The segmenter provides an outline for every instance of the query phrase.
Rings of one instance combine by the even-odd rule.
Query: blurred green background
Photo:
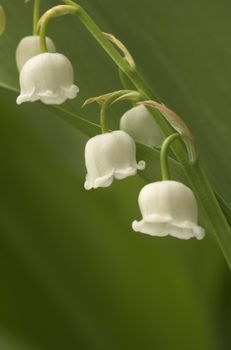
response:
[[[7,17],[7,28],[0,40],[0,163],[0,348],[4,350],[72,349],[91,350],[145,350],[154,349],[221,350],[230,349],[231,305],[231,285],[230,274],[220,250],[208,235],[203,241],[190,240],[186,242],[171,238],[155,238],[132,232],[131,221],[140,217],[136,198],[145,180],[138,176],[115,182],[110,188],[86,192],[83,188],[85,173],[83,153],[87,137],[63,120],[55,110],[36,103],[17,106],[15,102],[18,86],[18,77],[13,54],[19,40],[31,32],[32,1],[26,5],[18,0],[2,1]],[[230,38],[231,26],[230,19],[231,3],[227,1],[143,0],[142,4],[129,0],[108,1],[104,0],[84,1],[79,1],[104,30],[115,34],[125,43],[133,54],[141,70],[162,101],[182,115],[193,131],[199,143],[202,161],[214,186],[227,201],[231,202],[230,176],[231,172],[230,123]],[[51,23],[48,33],[54,40],[59,51],[67,55],[74,64],[77,84],[81,90],[79,98],[64,105],[64,109],[83,116],[92,122],[98,122],[98,108],[92,105],[81,111],[81,104],[85,98],[121,88],[116,68],[75,18],[65,16]],[[122,105],[112,111],[111,126],[116,127],[121,114],[128,106]],[[42,0],[43,10],[59,2]]]

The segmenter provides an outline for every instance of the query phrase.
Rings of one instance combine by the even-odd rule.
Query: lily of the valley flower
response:
[[[29,59],[24,65],[20,73],[20,82],[21,92],[17,99],[18,104],[29,101],[32,102],[39,100],[46,104],[62,104],[67,98],[72,99],[76,97],[79,89],[73,82],[74,78],[73,70],[71,62],[63,55],[58,53],[43,53]]]
[[[92,138],[87,142],[85,150],[85,160],[87,171],[86,180],[84,186],[88,191],[90,188],[106,187],[110,186],[114,179],[122,179],[137,173],[137,169],[142,170],[145,165],[144,161],[136,162],[136,148],[134,140],[124,131],[114,131],[98,135]]]
[[[182,239],[189,239],[193,237],[200,239],[204,238],[205,233],[204,229],[197,225],[197,203],[194,195],[190,188],[179,182],[173,181],[161,181],[146,185],[140,192],[138,200],[139,205],[143,218],[141,221],[134,221],[132,225],[134,231],[138,231],[144,233],[154,236],[158,236],[162,237],[168,235]]]
[[[20,72],[24,64],[31,58],[39,54],[40,52],[39,36],[27,36],[22,39],[19,43],[16,50],[16,61],[17,67],[19,71]],[[48,37],[46,37],[46,41],[48,52],[52,53],[56,52],[56,49],[54,44],[52,40]]]
[[[142,105],[139,105],[132,108],[125,112],[120,121],[120,129],[123,130],[133,137],[135,141],[136,141],[151,147],[160,147],[164,139],[164,136],[158,125],[146,107]]]

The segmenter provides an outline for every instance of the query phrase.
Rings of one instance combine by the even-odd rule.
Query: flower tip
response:
[[[90,186],[88,181],[85,181],[84,186],[85,191],[86,190],[89,190],[93,187]]]
[[[21,97],[21,95],[19,95],[16,100],[16,102],[19,106],[23,101]]]
[[[145,161],[142,160],[138,162],[137,167],[138,170],[144,170],[146,166],[146,165]]]
[[[36,101],[36,99],[34,95],[34,91],[33,89],[32,93],[28,94],[22,94],[22,93],[17,97],[16,102],[19,105],[25,102],[32,102]]]
[[[133,231],[138,232],[139,230],[138,223],[139,222],[135,220],[135,221],[132,222],[132,227]]]
[[[73,99],[76,98],[76,97],[79,92],[80,91],[78,86],[73,84],[68,90],[67,92],[67,96],[69,99]]]
[[[202,240],[205,236],[205,231],[202,227],[198,226],[199,227],[196,227],[194,232],[195,236],[196,239],[198,240]]]

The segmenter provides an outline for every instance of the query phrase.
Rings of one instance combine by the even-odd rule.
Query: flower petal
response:
[[[194,237],[199,240],[203,239],[205,234],[204,229],[199,226],[195,224],[190,222],[186,222],[182,224],[181,223],[167,222],[155,222],[144,220],[139,221],[135,221],[131,224],[134,231],[138,232],[138,231],[152,236],[156,236],[163,237],[168,235],[173,237],[187,240]]]

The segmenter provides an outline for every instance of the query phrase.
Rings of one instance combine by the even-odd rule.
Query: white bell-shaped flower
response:
[[[182,239],[189,239],[193,237],[200,239],[204,238],[205,233],[204,229],[197,225],[197,203],[194,195],[190,188],[179,182],[173,181],[161,181],[146,185],[140,192],[138,200],[139,205],[143,219],[140,221],[134,221],[132,225],[134,231],[138,231],[144,233],[154,236],[158,236],[162,237],[168,235]]]
[[[20,81],[21,93],[17,99],[17,103],[20,104],[27,101],[33,102],[39,100],[46,104],[62,104],[67,98],[71,99],[75,98],[79,90],[77,86],[73,84],[74,76],[71,62],[63,55],[59,53],[43,53],[29,59],[24,65],[20,73]]]
[[[136,146],[134,141],[125,131],[114,131],[95,136],[88,141],[85,148],[85,160],[87,172],[86,179],[84,186],[88,191],[90,188],[106,187],[110,186],[114,179],[122,179],[137,173],[137,169],[142,170],[145,166],[145,161],[136,162]]]
[[[40,54],[40,37],[38,36],[27,36],[22,39],[19,43],[16,50],[16,61],[17,67],[19,71],[20,72],[24,64],[31,58],[39,54]],[[48,37],[46,37],[46,41],[48,52],[53,53],[57,52],[54,44],[52,40]]]
[[[164,136],[160,128],[146,107],[142,105],[139,105],[132,108],[125,112],[120,121],[120,129],[126,132],[135,139],[134,140],[150,147],[160,147],[164,139]]]

